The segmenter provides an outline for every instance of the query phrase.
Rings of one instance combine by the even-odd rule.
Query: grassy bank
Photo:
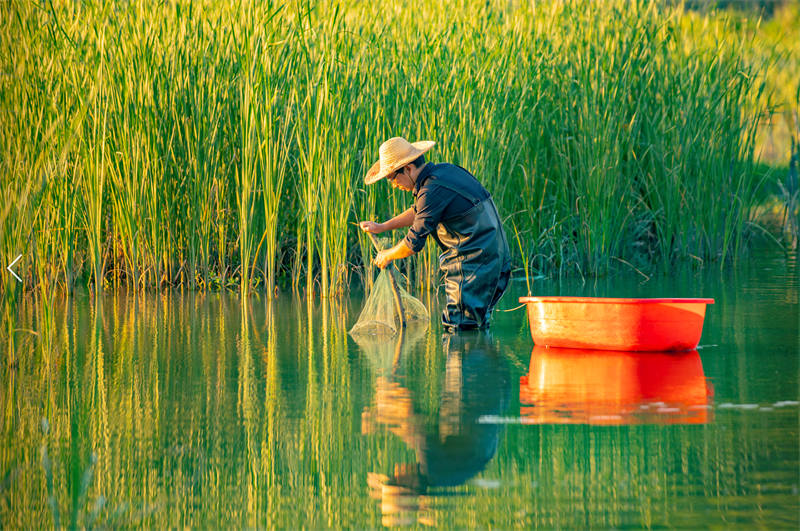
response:
[[[685,260],[725,262],[746,252],[761,175],[755,168],[754,148],[761,80],[769,64],[746,61],[744,32],[724,15],[687,16],[681,9],[642,1],[568,1],[529,6],[510,2],[409,3],[390,12],[373,3],[354,0],[334,7],[312,2],[239,2],[221,7],[211,2],[76,4],[69,2],[2,4],[0,103],[0,257],[5,265],[21,253],[25,288],[46,293],[88,283],[96,292],[108,286],[262,289],[272,294],[278,286],[329,296],[344,292],[369,255],[369,242],[354,229],[356,220],[388,217],[411,202],[382,185],[366,188],[361,180],[383,140],[394,135],[438,141],[432,160],[456,162],[470,169],[492,192],[511,232],[516,262],[539,274],[601,274],[624,263],[643,267]],[[432,245],[407,267],[420,286],[435,284],[436,251]],[[9,284],[12,277],[2,276],[6,298],[18,296]]]

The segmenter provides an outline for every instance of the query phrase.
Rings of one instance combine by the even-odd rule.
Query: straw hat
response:
[[[382,179],[411,162],[432,148],[436,143],[433,141],[422,141],[411,143],[401,137],[394,137],[384,142],[379,149],[379,161],[372,166],[365,177],[365,183],[369,185],[374,183]]]

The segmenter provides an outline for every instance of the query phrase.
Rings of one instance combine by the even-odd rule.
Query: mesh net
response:
[[[350,329],[349,333],[354,336],[372,336],[388,338],[394,336],[400,328],[401,324],[396,307],[395,298],[390,275],[394,274],[391,268],[386,268],[380,272],[368,297],[355,325]],[[396,282],[398,289],[407,324],[416,322],[428,324],[429,314],[423,303],[411,295]]]
[[[415,349],[420,340],[424,337],[427,330],[427,322],[421,321],[408,325],[403,334],[397,334],[393,339],[378,335],[362,334],[353,334],[353,340],[359,346],[369,365],[376,375],[387,376],[394,371],[403,359],[407,359],[409,352]]]

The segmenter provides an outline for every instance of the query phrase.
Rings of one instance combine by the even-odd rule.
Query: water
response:
[[[538,295],[673,296],[712,297],[699,351],[672,357],[577,356],[534,351],[522,310],[497,313],[492,334],[443,338],[438,322],[426,331],[410,330],[401,346],[388,342],[358,345],[346,333],[364,302],[356,296],[340,305],[283,298],[272,304],[255,297],[242,307],[237,297],[223,294],[117,295],[106,295],[97,306],[81,294],[54,311],[52,335],[42,328],[43,313],[28,304],[17,327],[18,360],[2,364],[1,379],[0,520],[2,527],[82,526],[375,528],[384,525],[523,528],[726,527],[798,528],[799,523],[798,342],[798,273],[796,260],[778,256],[727,269],[683,270],[647,281],[637,273],[589,282],[534,282]],[[516,282],[500,306],[512,309],[525,282]],[[639,388],[629,386],[633,374],[641,375]]]

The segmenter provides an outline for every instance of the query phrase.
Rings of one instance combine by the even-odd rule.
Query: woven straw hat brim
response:
[[[412,148],[407,154],[382,168],[380,160],[373,164],[365,177],[365,182],[368,186],[384,178],[400,168],[415,160],[421,155],[425,153],[435,146],[436,141],[418,141],[410,144]]]

